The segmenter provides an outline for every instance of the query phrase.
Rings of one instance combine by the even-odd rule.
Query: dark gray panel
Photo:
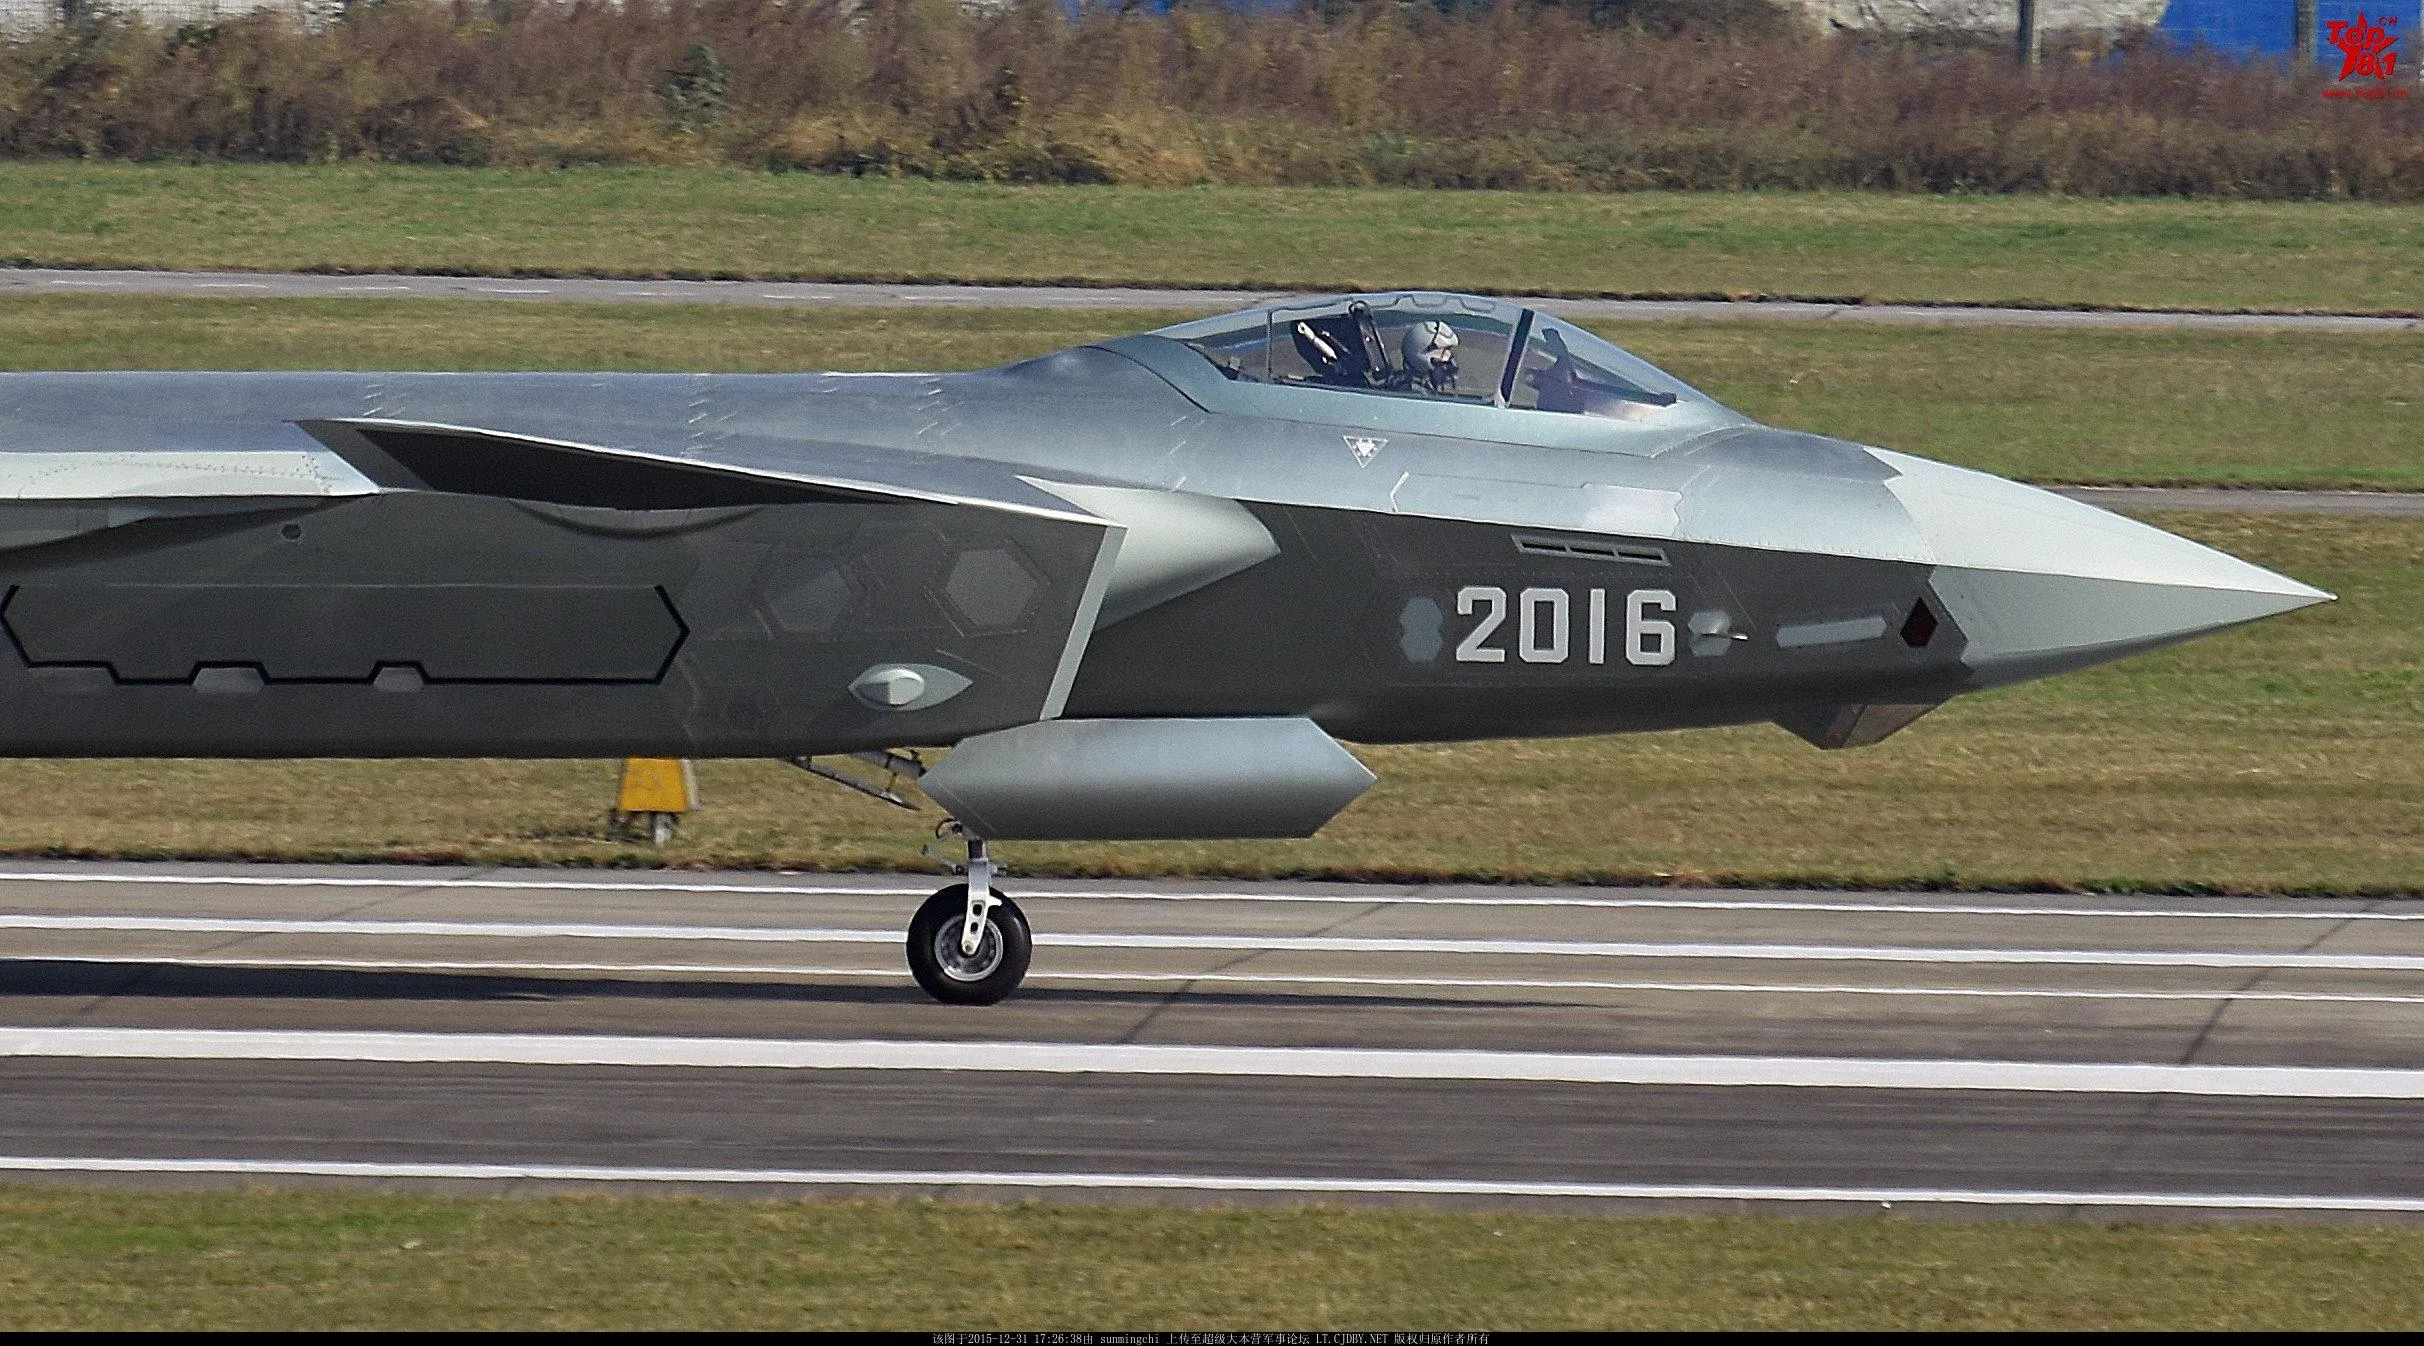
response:
[[[1004,547],[961,550],[944,580],[943,593],[955,613],[972,629],[1004,629],[1014,627],[1025,614],[1041,586],[1031,568],[1011,548]]]
[[[4,615],[25,648],[0,651],[0,752],[23,755],[432,756],[773,756],[947,742],[1041,717],[1106,534],[1090,521],[916,501],[787,504],[713,510],[620,511],[405,490],[343,501],[301,515],[146,521],[0,555],[0,585],[16,591]],[[971,629],[944,595],[965,556],[1014,552],[1034,588],[1016,625]],[[970,681],[948,700],[899,711],[868,706],[848,690],[870,666],[929,665]]]
[[[104,500],[52,500],[0,501],[0,550],[36,546],[153,519],[189,519],[248,514],[292,514],[311,508],[315,501],[287,496],[238,497],[187,496],[163,498],[115,497]]]
[[[1850,702],[1940,702],[1961,686],[1963,638],[1950,620],[1918,646],[1895,634],[1926,589],[1927,566],[1691,543],[1584,536],[1563,552],[1541,544],[1560,535],[1497,525],[1287,506],[1253,505],[1281,547],[1281,556],[1096,633],[1069,701],[1069,717],[1303,715],[1353,742],[1392,742],[1637,731],[1774,720],[1806,706]],[[1513,613],[1494,642],[1510,653],[1499,663],[1459,662],[1454,652],[1475,621],[1457,613],[1456,594],[1467,585],[1560,589],[1569,595],[1569,640],[1579,646],[1588,592],[1603,589],[1609,604],[1606,661],[1593,665],[1577,647],[1563,661],[1534,663],[1515,657]],[[1620,654],[1617,603],[1632,589],[1661,589],[1676,596],[1677,657],[1664,666],[1632,666]],[[1773,637],[1781,626],[1862,616],[1884,619],[1882,637],[1825,646],[1781,649]],[[1721,612],[1727,616],[1723,638],[1699,641],[1687,627],[1693,614]],[[1620,545],[1645,557],[1638,563],[1605,554]]]
[[[120,682],[186,682],[204,665],[249,665],[270,681],[370,681],[384,665],[412,665],[431,681],[652,682],[660,679],[684,633],[663,590],[650,586],[392,583],[307,585],[39,584],[14,588],[0,607],[0,624],[31,666],[84,664],[105,667]]]

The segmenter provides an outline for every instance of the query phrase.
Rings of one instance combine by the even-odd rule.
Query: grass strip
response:
[[[1233,187],[1016,186],[684,168],[614,167],[545,172],[366,165],[172,165],[36,161],[0,164],[0,258],[39,264],[185,268],[1191,285],[1330,289],[1418,287],[1580,295],[1774,296],[1875,301],[2376,313],[2424,311],[2424,213],[2411,206],[2350,202],[2269,202],[1817,192],[1596,194]]]
[[[1317,837],[1299,842],[1027,843],[1000,848],[1013,873],[1851,885],[2203,892],[2424,893],[2424,837],[2414,826],[2424,770],[2424,521],[2183,514],[2160,523],[2339,593],[2342,601],[2097,670],[1957,700],[1881,746],[1825,755],[1771,726],[1587,739],[1362,749],[1381,783]],[[602,826],[616,768],[604,761],[0,761],[0,851],[40,855],[915,870],[931,811],[915,818],[769,761],[703,762],[703,808],[662,852],[608,841]]]
[[[1320,1207],[986,1206],[876,1200],[777,1203],[687,1198],[443,1196],[347,1191],[162,1192],[0,1187],[0,1329],[921,1329],[940,1330],[1961,1329],[2390,1330],[2424,1318],[2424,1229],[2385,1227],[1789,1219],[1751,1216],[1626,1218]]]
[[[1814,322],[1595,323],[1596,328],[1758,418],[2041,481],[2424,489],[2424,365],[2412,335],[1846,327]],[[1185,314],[1050,310],[778,309],[634,305],[536,305],[440,300],[261,300],[112,297],[0,297],[0,368],[720,369],[745,371],[979,367],[1174,320]]]

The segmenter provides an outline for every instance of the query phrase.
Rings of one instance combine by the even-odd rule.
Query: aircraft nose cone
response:
[[[2330,600],[2333,595],[2160,529],[2038,489],[1980,473],[1879,450],[1871,451],[1902,474],[1887,484],[1921,533],[1937,565],[1930,585],[1968,641],[1963,657],[1977,686],[1992,686],[2096,664]]]

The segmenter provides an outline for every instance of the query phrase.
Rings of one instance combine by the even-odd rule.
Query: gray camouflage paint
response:
[[[1177,340],[1139,334],[984,372],[950,375],[10,374],[0,386],[0,751],[8,754],[785,756],[952,742],[1046,720],[1302,718],[1351,741],[1383,742],[1631,731],[1775,720],[1825,746],[1873,742],[1951,695],[2104,661],[2324,600],[2321,592],[2118,516],[1980,474],[1754,422],[1669,379],[1675,405],[1630,421],[1231,380]],[[1461,662],[1469,587],[1564,592],[1575,641],[1589,592],[1673,594],[1674,661]],[[851,688],[897,667],[950,690],[888,708]],[[666,497],[725,502],[658,509],[646,494],[667,482],[704,482]],[[628,468],[638,483],[603,505],[590,498]]]

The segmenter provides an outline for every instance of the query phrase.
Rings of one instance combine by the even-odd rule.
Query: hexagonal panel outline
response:
[[[760,568],[752,587],[757,604],[779,630],[792,634],[821,635],[831,633],[863,596],[859,584],[848,575],[838,559],[825,553],[785,552],[772,558]]]
[[[1008,545],[966,549],[954,559],[940,589],[950,610],[970,629],[998,631],[1017,627],[1045,586],[1031,565]]]

